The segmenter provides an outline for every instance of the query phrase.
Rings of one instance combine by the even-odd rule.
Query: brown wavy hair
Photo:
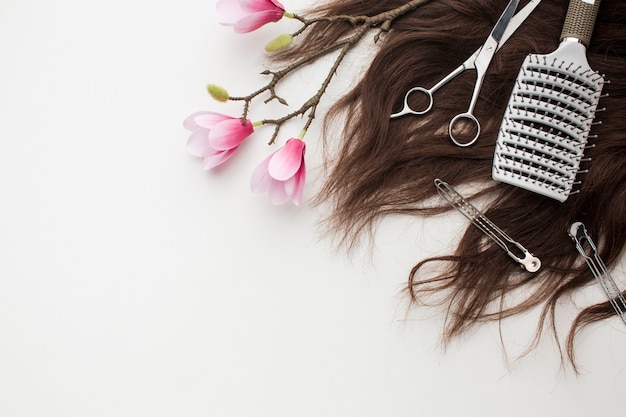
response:
[[[333,204],[328,225],[342,235],[347,245],[356,244],[358,235],[373,229],[381,217],[391,214],[425,216],[444,212],[451,208],[437,199],[433,180],[437,177],[456,187],[471,183],[481,187],[471,198],[485,197],[484,215],[542,259],[542,269],[537,273],[526,272],[475,227],[469,225],[453,254],[421,260],[410,272],[407,287],[408,296],[413,303],[425,303],[429,295],[442,295],[447,312],[444,334],[446,340],[483,321],[498,320],[542,306],[537,336],[548,322],[558,340],[554,313],[559,300],[595,280],[583,262],[566,232],[573,222],[582,221],[600,246],[600,255],[610,269],[622,257],[626,241],[626,18],[626,8],[617,0],[606,0],[602,2],[587,55],[590,66],[610,79],[599,107],[607,109],[596,116],[603,122],[592,129],[594,147],[586,150],[585,170],[578,192],[563,203],[490,179],[495,142],[505,108],[523,59],[530,53],[548,54],[557,48],[568,0],[544,0],[495,56],[489,68],[475,112],[483,128],[476,144],[464,149],[451,144],[446,127],[452,117],[467,107],[475,79],[474,71],[463,74],[435,94],[434,110],[424,116],[389,119],[389,115],[401,108],[405,91],[414,86],[432,86],[480,46],[508,2],[504,0],[433,0],[395,21],[390,31],[381,36],[372,60],[357,85],[336,103],[326,117],[328,176],[316,202]],[[336,0],[313,10],[315,15],[374,15],[404,4],[403,0]],[[345,35],[352,26],[318,24],[299,45],[278,59],[294,59]],[[584,326],[616,315],[608,302],[584,308],[576,317],[568,334],[566,353],[574,368],[574,336]],[[426,273],[426,264],[441,264],[437,275]],[[344,125],[339,135],[330,128],[339,121]],[[511,293],[523,298],[511,304]]]

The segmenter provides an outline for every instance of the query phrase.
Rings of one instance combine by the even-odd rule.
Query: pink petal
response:
[[[271,0],[271,1],[274,5],[276,7],[280,9],[284,12],[285,10],[284,6],[278,1],[276,0]]]
[[[227,115],[209,111],[199,111],[192,114],[186,118],[183,122],[183,126],[188,130],[194,131],[200,128],[204,128],[209,129],[213,128],[216,124],[225,120],[236,119],[232,117]]]
[[[268,23],[277,21],[281,19],[284,13],[278,13],[275,11],[266,11],[264,12],[258,12],[244,17],[235,23],[233,27],[236,33],[245,33],[253,31]]]
[[[191,134],[187,142],[187,149],[191,155],[198,157],[203,157],[213,149],[209,146],[208,135],[209,131],[206,129],[198,129]]]
[[[287,202],[290,198],[289,194],[286,191],[285,186],[285,182],[275,180],[271,182],[269,192],[269,197],[272,204],[277,205],[281,205]]]
[[[222,24],[231,25],[235,24],[239,20],[248,15],[242,8],[237,0],[220,0],[216,5],[216,9],[219,14],[223,17]]]
[[[285,188],[296,206],[300,205],[304,196],[304,186],[306,179],[306,170],[303,160],[302,165],[296,174],[288,182],[289,186],[285,185]]]
[[[246,121],[245,125],[241,124],[241,119],[231,119],[229,120],[225,120],[215,125],[209,133],[209,143],[214,149],[223,150],[233,149],[240,145],[242,141],[252,133],[254,129],[250,121]]]
[[[283,182],[285,191],[290,198],[295,193],[296,189],[296,176],[294,176]]]
[[[244,11],[253,13],[258,12],[271,11],[275,11],[279,10],[281,13],[281,15],[284,14],[284,9],[280,3],[276,4],[273,0],[239,0],[239,5]]]
[[[236,149],[232,150],[222,151],[217,151],[213,154],[205,155],[203,163],[203,169],[207,170],[211,169],[223,163],[231,157]]]
[[[269,162],[273,154],[266,158],[256,167],[251,176],[251,180],[250,185],[252,192],[257,193],[263,193],[268,191],[273,180],[268,172],[268,168]]]
[[[282,148],[275,152],[270,161],[268,168],[269,174],[275,179],[281,181],[285,181],[296,174],[296,173],[301,166],[303,161],[303,154],[305,147],[305,143],[298,139],[289,139],[285,145]]]

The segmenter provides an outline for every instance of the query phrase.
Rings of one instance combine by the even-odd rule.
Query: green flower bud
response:
[[[218,101],[222,102],[226,102],[229,98],[230,97],[227,91],[223,88],[219,86],[213,84],[209,84],[208,86],[207,84],[207,90],[211,97]]]
[[[282,34],[275,38],[265,45],[265,51],[270,52],[277,52],[285,49],[289,47],[293,40],[293,36],[290,34]]]

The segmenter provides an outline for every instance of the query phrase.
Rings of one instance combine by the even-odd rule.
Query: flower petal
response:
[[[230,116],[214,112],[208,111],[200,111],[193,113],[189,116],[183,121],[183,126],[188,130],[194,131],[200,128],[204,128],[209,129],[213,128],[216,124],[226,120],[233,119],[237,119]]]
[[[223,150],[233,149],[240,145],[242,141],[252,133],[254,129],[250,121],[246,121],[246,125],[242,124],[241,119],[233,119],[229,120],[225,120],[215,125],[213,129],[209,132],[209,143],[214,149]]]
[[[236,33],[245,33],[253,31],[268,23],[277,21],[281,19],[283,15],[283,13],[270,10],[272,11],[267,11],[254,13],[244,17],[235,23],[233,27]]]
[[[242,8],[237,0],[219,0],[216,5],[216,11],[222,16],[221,23],[227,25],[233,25],[239,20],[244,17],[248,14]]]
[[[214,153],[204,156],[203,167],[206,171],[220,165],[230,158],[234,154],[235,149],[231,150],[223,151],[216,151]]]
[[[304,161],[300,169],[293,178],[294,182],[294,190],[290,194],[293,201],[295,205],[299,206],[303,202],[304,189],[306,177],[306,171]]]
[[[251,176],[251,180],[250,185],[252,192],[257,193],[263,193],[268,191],[270,187],[273,180],[269,174],[267,169],[271,158],[273,154],[266,158],[256,167]]]
[[[276,7],[280,9],[284,12],[285,10],[284,6],[279,1],[275,0],[270,0],[274,5]]]
[[[296,189],[296,177],[294,174],[294,176],[283,182],[285,191],[290,197],[295,193]]]
[[[208,137],[209,131],[206,129],[198,129],[191,134],[188,139],[187,144],[187,149],[190,154],[197,157],[203,157],[212,150],[211,146],[209,144]]]
[[[280,181],[284,181],[295,175],[298,170],[301,166],[303,161],[303,155],[305,147],[305,143],[298,139],[289,139],[284,146],[275,153],[271,159],[268,167],[268,171],[273,178]]]
[[[306,172],[303,165],[296,174],[285,182],[285,191],[290,197],[296,205],[300,205],[303,199],[303,194],[305,182]]]
[[[252,13],[268,11],[280,11],[282,15],[284,12],[284,7],[279,2],[278,5],[274,1],[270,0],[239,0],[238,2],[241,8],[242,9],[247,12],[252,12]]]
[[[286,192],[285,183],[284,181],[277,181],[275,180],[271,182],[269,190],[269,197],[272,204],[277,205],[281,205],[287,202],[290,198],[289,194]]]

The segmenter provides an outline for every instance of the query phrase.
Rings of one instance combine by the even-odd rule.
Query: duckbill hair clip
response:
[[[575,222],[571,226],[568,233],[575,243],[577,249],[584,259],[593,274],[602,287],[616,313],[626,325],[626,300],[621,292],[620,292],[616,283],[608,271],[606,266],[598,254],[597,248],[587,231],[583,223],[579,222]]]
[[[534,256],[523,246],[518,242],[514,240],[504,232],[491,221],[479,210],[447,183],[439,179],[434,180],[439,195],[471,221],[471,223],[479,229],[491,239],[505,251],[507,255],[517,262],[529,272],[536,272],[541,268],[541,263],[540,259]]]

